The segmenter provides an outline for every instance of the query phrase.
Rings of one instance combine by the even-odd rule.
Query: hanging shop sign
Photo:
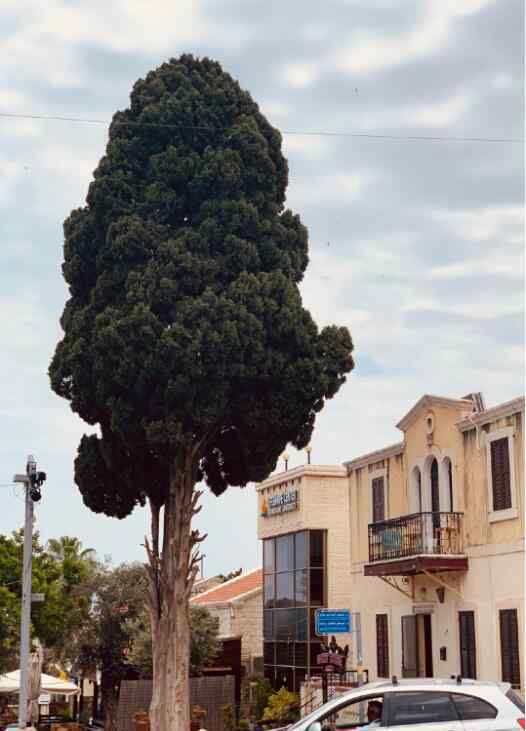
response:
[[[261,510],[262,517],[267,517],[296,510],[299,508],[299,491],[296,489],[295,489],[282,492],[263,499]]]

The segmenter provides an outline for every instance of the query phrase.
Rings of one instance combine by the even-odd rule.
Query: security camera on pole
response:
[[[46,473],[37,471],[36,462],[33,455],[29,455],[27,461],[26,474],[15,474],[14,483],[23,483],[25,487],[25,515],[23,565],[22,594],[20,655],[19,727],[24,730],[27,726],[28,700],[28,673],[30,634],[31,597],[32,577],[32,548],[33,526],[33,503],[41,499],[40,489],[46,479]]]

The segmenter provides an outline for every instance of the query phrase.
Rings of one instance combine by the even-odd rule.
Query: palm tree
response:
[[[50,539],[47,545],[47,549],[52,558],[60,562],[66,560],[93,561],[95,557],[95,550],[90,548],[82,549],[82,542],[75,537],[63,536],[58,539]]]

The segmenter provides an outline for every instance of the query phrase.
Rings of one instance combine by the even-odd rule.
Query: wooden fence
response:
[[[191,705],[203,707],[208,712],[203,726],[209,731],[223,731],[221,707],[226,704],[235,705],[235,680],[233,675],[224,675],[226,676],[190,678]],[[118,731],[134,731],[133,721],[135,713],[149,709],[152,693],[152,680],[130,680],[121,682],[118,711]]]

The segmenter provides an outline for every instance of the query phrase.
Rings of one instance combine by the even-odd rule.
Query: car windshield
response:
[[[287,731],[292,731],[304,725],[306,729],[310,722],[318,720],[327,721],[327,727],[333,729],[357,727],[361,725],[365,725],[373,719],[368,717],[368,714],[371,709],[371,705],[379,701],[380,713],[380,717],[383,698],[380,696],[373,695],[370,690],[369,693],[353,696],[339,697],[337,703],[335,699],[327,704],[320,705],[307,715],[303,717],[292,725],[287,727]]]
[[[319,714],[321,706],[317,706],[313,711],[299,719],[299,720],[295,722],[291,725],[286,727],[287,731],[292,731],[305,723],[316,719]]]
[[[312,711],[295,722],[291,725],[286,727],[287,731],[292,731],[297,728],[310,721],[313,721],[319,718],[320,716],[321,709],[326,707],[329,708],[329,704],[320,704]],[[333,704],[337,706],[339,704]],[[333,701],[330,702],[332,705]]]

